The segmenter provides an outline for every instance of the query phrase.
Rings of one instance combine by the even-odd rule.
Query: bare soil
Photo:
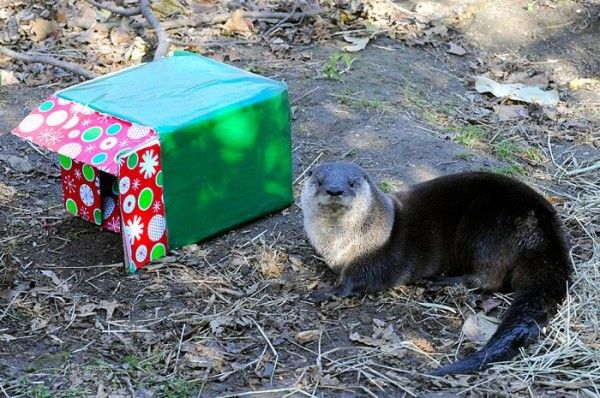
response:
[[[576,382],[554,385],[536,377],[526,381],[493,368],[481,375],[442,379],[424,376],[427,371],[476,349],[481,344],[464,340],[460,332],[464,321],[487,298],[461,287],[436,288],[426,282],[367,297],[341,300],[316,307],[304,300],[308,291],[336,280],[306,241],[301,226],[301,209],[296,205],[214,238],[179,250],[131,276],[123,268],[120,237],[64,213],[56,158],[8,134],[31,109],[65,83],[42,86],[0,86],[0,388],[4,396],[62,396],[133,397],[240,396],[253,391],[259,396],[429,396],[482,395],[579,396],[583,390],[598,394],[600,386]],[[548,197],[572,191],[550,177],[557,166],[577,155],[580,160],[600,158],[600,96],[597,90],[569,91],[568,82],[577,77],[598,77],[600,70],[598,7],[586,2],[534,2],[533,8],[525,1],[491,2],[438,2],[442,12],[466,6],[473,16],[456,27],[459,41],[469,53],[461,58],[447,53],[444,46],[412,46],[384,37],[373,40],[338,81],[321,78],[323,65],[345,44],[335,39],[297,49],[311,54],[309,59],[296,60],[278,57],[259,44],[235,46],[240,55],[235,64],[288,83],[293,113],[294,174],[298,178],[314,161],[343,160],[362,164],[385,189],[397,189],[444,174],[481,169],[512,174],[538,187]],[[478,114],[494,100],[473,91],[472,77],[495,67],[507,73],[532,69],[549,74],[561,94],[563,113],[555,118],[530,105],[528,119],[504,122]],[[506,138],[540,154],[540,161],[526,158],[522,150],[507,154],[497,146]],[[507,307],[505,302],[487,315],[498,318]],[[570,235],[582,235],[578,226],[567,224]],[[396,2],[412,10],[416,3]],[[546,148],[550,136],[555,154]],[[470,130],[476,140],[464,139]]]

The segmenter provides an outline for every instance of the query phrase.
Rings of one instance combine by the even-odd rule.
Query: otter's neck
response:
[[[391,198],[379,190],[377,186],[369,181],[371,193],[368,198],[362,198],[360,206],[354,206],[352,210],[337,214],[319,214],[311,221],[315,224],[306,228],[311,242],[331,268],[338,271],[353,263],[357,258],[365,256],[379,249],[387,243],[390,238],[394,222],[394,204]]]

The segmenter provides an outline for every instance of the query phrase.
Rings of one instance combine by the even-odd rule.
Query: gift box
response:
[[[180,51],[171,56],[113,73],[57,92],[27,116],[12,133],[58,154],[65,210],[109,230],[122,234],[125,264],[133,271],[167,254],[169,250],[191,244],[286,206],[293,202],[289,103],[286,85],[192,53]]]

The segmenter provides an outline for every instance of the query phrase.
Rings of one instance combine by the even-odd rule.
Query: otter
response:
[[[408,190],[388,195],[382,192],[362,168],[348,163],[326,163],[315,168],[305,181],[301,196],[304,226],[309,241],[331,269],[340,274],[335,286],[309,293],[308,299],[314,303],[384,290],[398,284],[407,284],[427,278],[439,278],[439,283],[461,283],[484,292],[511,290],[517,294],[499,327],[482,349],[458,361],[433,371],[432,375],[473,373],[484,369],[494,362],[508,360],[517,354],[519,348],[537,340],[541,329],[557,311],[558,306],[565,298],[572,270],[567,239],[554,208],[546,199],[524,183],[506,176],[487,172],[467,172],[444,176],[412,186]]]

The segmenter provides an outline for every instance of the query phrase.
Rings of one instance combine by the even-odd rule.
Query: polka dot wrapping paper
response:
[[[129,270],[134,271],[148,263],[165,255],[168,251],[163,199],[162,174],[160,167],[160,147],[155,133],[151,128],[124,121],[61,98],[51,96],[24,119],[13,133],[36,144],[43,146],[58,153],[65,207],[68,213],[79,216],[110,231],[123,234],[125,260]]]
[[[13,134],[58,154],[65,210],[69,213],[83,218],[106,230],[121,234],[126,267],[132,272],[165,255],[172,249],[196,242],[289,205],[293,202],[289,100],[286,85],[188,52],[177,52],[172,56],[106,75],[60,91],[51,96],[22,120]]]

